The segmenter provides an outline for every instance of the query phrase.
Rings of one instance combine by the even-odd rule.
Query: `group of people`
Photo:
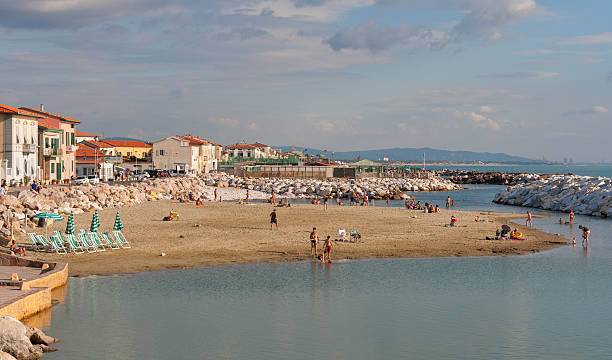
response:
[[[350,197],[350,205],[353,206],[369,206],[369,198],[366,192],[362,195],[361,195],[352,191]]]
[[[323,251],[321,255],[318,255],[317,247],[320,240],[316,227],[312,227],[314,228],[310,234],[309,238],[311,245],[311,257],[318,257],[323,264],[326,260],[331,263],[332,243],[331,236],[328,235],[325,240],[323,246]]]

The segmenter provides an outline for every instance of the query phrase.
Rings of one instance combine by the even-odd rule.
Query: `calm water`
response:
[[[59,352],[45,355],[46,359],[387,359],[406,358],[429,359],[612,359],[612,279],[612,220],[577,216],[577,224],[589,225],[593,233],[590,249],[565,247],[535,255],[502,257],[336,261],[332,265],[307,262],[210,267],[181,271],[150,272],[132,275],[70,279],[65,301],[54,307],[48,333],[62,339]],[[525,209],[489,203],[500,186],[473,186],[468,190],[451,193],[457,204],[455,208],[524,212]],[[535,226],[549,232],[580,237],[570,227],[554,223],[561,214],[540,211],[554,218],[535,220]],[[416,193],[418,200],[444,204],[445,193]]]
[[[605,164],[600,165],[512,165],[490,166],[427,166],[427,169],[433,170],[448,169],[454,169],[471,171],[472,170],[484,172],[515,172],[528,173],[551,174],[564,174],[571,173],[586,176],[593,176],[612,177],[612,164]]]

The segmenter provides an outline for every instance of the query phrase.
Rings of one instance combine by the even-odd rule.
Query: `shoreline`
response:
[[[129,274],[150,271],[185,269],[207,266],[262,263],[304,261],[311,259],[308,236],[313,226],[317,226],[322,241],[328,234],[333,239],[338,237],[338,229],[359,230],[363,237],[360,242],[334,242],[332,259],[419,258],[522,255],[569,245],[569,241],[561,236],[510,223],[511,228],[517,228],[526,235],[525,241],[485,240],[486,236],[493,236],[497,228],[513,219],[522,218],[520,214],[477,211],[444,210],[441,214],[426,214],[421,211],[382,206],[371,207],[329,206],[328,212],[320,205],[295,204],[288,208],[278,208],[280,230],[270,230],[269,216],[273,206],[265,203],[246,205],[227,202],[206,203],[198,208],[192,203],[181,203],[169,200],[162,200],[154,203],[149,202],[119,209],[123,223],[126,227],[123,232],[132,245],[132,249],[108,250],[101,253],[64,255],[29,252],[29,257],[42,260],[60,260],[70,264],[70,276],[79,277],[93,275]],[[106,209],[99,212],[103,232],[111,229],[116,209]],[[76,229],[88,228],[92,213],[76,216]],[[171,208],[180,213],[179,221],[167,222],[161,221]],[[457,228],[443,227],[452,214],[460,220]],[[63,223],[51,225],[49,231],[62,230]],[[474,216],[486,217],[488,222],[473,222]]]

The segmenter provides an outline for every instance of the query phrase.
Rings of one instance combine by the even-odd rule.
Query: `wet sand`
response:
[[[517,255],[541,251],[569,244],[565,238],[510,223],[525,235],[525,241],[485,240],[486,236],[493,237],[496,229],[512,218],[525,216],[516,214],[445,210],[437,214],[426,214],[421,211],[392,207],[339,207],[331,204],[326,212],[321,205],[294,205],[290,208],[277,208],[280,230],[270,230],[269,216],[273,206],[259,202],[251,205],[232,203],[206,203],[199,208],[195,204],[164,200],[119,209],[124,228],[123,232],[132,245],[131,249],[112,250],[91,254],[70,254],[64,255],[30,252],[27,256],[39,259],[68,261],[71,276],[104,275],[166,269],[180,269],[204,266],[246,263],[299,261],[311,259],[309,233],[316,225],[322,241],[328,234],[334,239],[338,237],[338,229],[359,230],[362,236],[361,242],[334,242],[332,259],[349,259],[395,257],[433,257]],[[100,211],[101,231],[110,231],[114,223],[116,208]],[[89,229],[92,214],[85,213],[75,217],[76,229]],[[172,208],[181,215],[177,221],[165,222],[161,220]],[[458,228],[445,227],[452,214],[458,218]],[[65,220],[49,227],[49,234],[53,229],[65,230]],[[474,222],[476,215],[486,218],[488,222]]]

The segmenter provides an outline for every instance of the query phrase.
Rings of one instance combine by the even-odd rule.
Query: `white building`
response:
[[[200,142],[187,138],[173,136],[153,143],[152,156],[153,165],[155,169],[159,169],[172,171],[183,172],[191,174],[198,174],[202,171],[200,159]]]
[[[38,120],[41,116],[30,111],[15,108],[3,105],[0,105],[0,122],[1,120],[0,140],[2,143],[3,152],[0,158],[2,170],[0,173],[1,180],[6,180],[7,184],[13,184],[24,182],[29,179],[34,180],[39,178],[38,155]]]

